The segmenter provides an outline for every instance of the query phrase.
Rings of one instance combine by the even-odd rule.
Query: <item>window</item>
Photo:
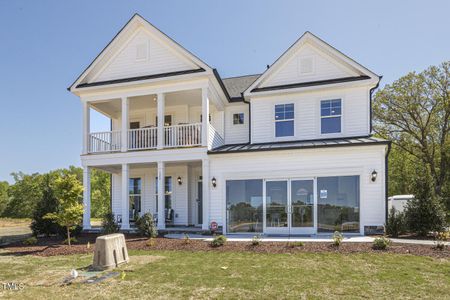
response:
[[[262,232],[263,228],[263,200],[262,196],[263,192],[262,188],[263,180],[226,180],[226,194],[227,216],[227,232]]]
[[[140,122],[130,122],[130,129],[139,129],[140,127]]]
[[[172,208],[172,177],[168,176],[166,176],[165,179],[165,208],[167,209]],[[158,178],[157,176],[155,182],[156,186],[155,188],[156,194],[156,211],[158,211]]]
[[[141,213],[141,178],[130,178],[129,181],[129,210],[130,214],[129,216],[130,220],[136,220],[139,216],[140,211]]]
[[[317,194],[318,204],[317,208],[318,222],[318,232],[332,232],[336,231],[345,232],[352,232],[359,233],[360,229],[360,220],[359,209],[360,199],[359,176],[341,176],[337,177],[319,177],[317,180]]]
[[[244,113],[235,113],[237,114],[233,114],[233,124],[236,125],[240,124],[244,124]]]
[[[341,99],[335,99],[333,100],[327,100],[321,101],[321,134],[336,133],[341,133],[341,128],[342,106]]]
[[[277,137],[294,136],[294,104],[282,104],[280,105],[275,105],[275,136]]]
[[[172,115],[165,115],[164,120],[164,126],[171,126],[172,124]],[[156,126],[158,126],[158,118],[156,115]]]

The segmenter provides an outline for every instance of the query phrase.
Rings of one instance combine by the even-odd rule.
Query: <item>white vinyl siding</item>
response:
[[[298,50],[298,52],[289,59],[284,65],[261,84],[261,87],[273,86],[304,82],[341,78],[344,77],[357,76],[358,74],[342,65],[322,51],[311,45],[306,44]],[[301,67],[303,57],[312,60],[312,72],[302,72]]]
[[[234,104],[226,107],[225,112],[225,143],[228,144],[247,143],[249,136],[249,121],[248,104],[242,103],[244,104]],[[233,115],[237,113],[244,113],[244,123],[237,125],[233,124]]]
[[[140,76],[163,73],[194,69],[199,68],[184,58],[177,54],[160,40],[154,37],[144,29],[139,29],[118,54],[109,61],[99,75],[94,77],[93,82],[117,79]],[[144,44],[148,44],[147,59],[136,59],[137,48]]]
[[[302,93],[253,98],[251,99],[252,119],[251,117],[252,143],[256,143],[273,142],[279,140],[275,137],[273,125],[273,118],[274,106],[277,104],[294,103],[295,114],[294,127],[295,135],[291,137],[285,137],[286,140],[302,140],[321,139],[323,136],[320,131],[320,101],[326,99],[342,99],[342,124],[341,133],[333,134],[333,137],[358,136],[364,136],[369,134],[369,104],[367,88],[363,87],[360,88],[328,90],[326,91]]]

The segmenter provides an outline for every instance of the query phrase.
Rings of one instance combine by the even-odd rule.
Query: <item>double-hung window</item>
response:
[[[280,104],[275,106],[275,136],[278,137],[294,136],[294,104]]]
[[[321,134],[337,133],[341,133],[342,104],[341,99],[334,99],[332,100],[325,100],[321,101]]]

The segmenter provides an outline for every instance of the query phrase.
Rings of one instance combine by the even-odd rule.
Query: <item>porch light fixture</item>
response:
[[[182,180],[180,176],[178,176],[177,181],[179,185],[182,185]]]
[[[213,187],[215,188],[217,184],[216,179],[217,178],[213,177],[211,182]]]
[[[371,181],[374,182],[375,182],[377,178],[377,174],[376,170],[373,170],[372,174],[371,172]]]

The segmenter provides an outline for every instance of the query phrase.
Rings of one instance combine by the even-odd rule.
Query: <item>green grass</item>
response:
[[[253,253],[164,251],[131,251],[131,263],[124,267],[126,275],[124,279],[116,278],[97,284],[76,283],[68,286],[60,286],[63,278],[69,274],[70,269],[85,267],[91,263],[92,255],[77,255],[42,258],[30,256],[16,257],[0,252],[0,282],[24,282],[25,288],[20,291],[0,291],[0,298],[12,298],[19,297],[23,299],[58,298],[82,298],[97,299],[102,298],[121,299],[134,297],[138,298],[173,299],[183,298],[200,299],[214,298],[225,299],[243,298],[248,299],[322,299],[336,298],[340,299],[369,298],[387,299],[408,298],[450,299],[450,261],[409,255],[377,254],[357,254],[345,255],[332,253],[264,254]]]

